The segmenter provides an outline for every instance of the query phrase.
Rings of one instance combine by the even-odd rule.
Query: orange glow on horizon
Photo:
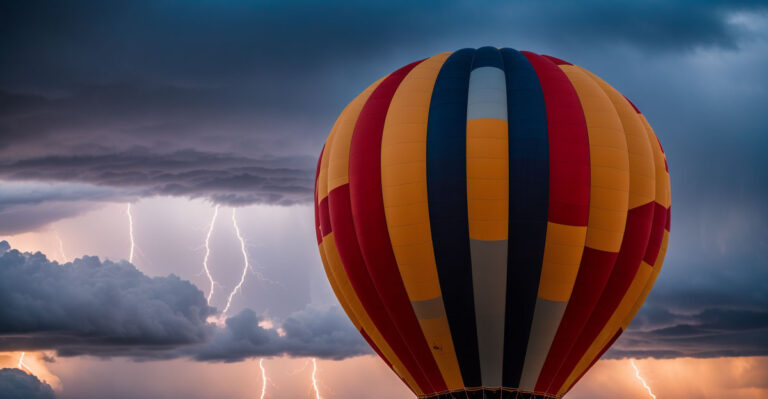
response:
[[[661,359],[627,359],[613,360],[606,359],[599,361],[565,397],[567,399],[587,399],[619,397],[629,399],[649,399],[649,391],[638,380],[631,367],[633,362],[642,373],[642,378],[653,383],[653,397],[699,399],[726,397],[733,399],[762,399],[768,397],[768,357],[726,357],[705,359],[691,358]]]

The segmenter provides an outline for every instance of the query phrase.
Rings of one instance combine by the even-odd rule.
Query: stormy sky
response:
[[[412,2],[86,1],[31,1],[0,1],[0,242],[0,308],[0,351],[45,351],[57,360],[49,365],[74,381],[54,394],[67,398],[82,395],[89,383],[98,396],[104,387],[74,371],[93,362],[133,376],[139,364],[170,362],[192,368],[227,363],[250,364],[250,359],[265,356],[356,360],[371,354],[338,307],[324,278],[313,235],[311,201],[315,163],[327,134],[342,108],[371,82],[414,60],[465,47],[502,46],[557,56],[591,70],[629,97],[645,113],[667,152],[672,188],[671,246],[661,275],[643,310],[605,358],[710,359],[768,356],[768,111],[768,3],[759,1]],[[213,324],[205,320],[222,308],[239,275],[242,258],[232,220],[236,208],[252,267],[227,319]],[[211,259],[220,281],[210,309],[207,304],[208,281],[202,273],[203,241],[216,205],[221,208],[211,240]],[[132,203],[138,252],[134,265],[127,263],[126,203]],[[38,380],[0,371],[0,384],[27,385],[51,396]],[[163,397],[159,390],[119,397]],[[336,397],[352,397],[359,393],[338,390]]]

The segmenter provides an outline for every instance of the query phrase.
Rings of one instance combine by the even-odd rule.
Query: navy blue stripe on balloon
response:
[[[503,70],[504,66],[502,59],[499,53],[499,49],[493,47],[485,46],[487,47],[482,47],[476,50],[474,57],[472,65],[472,69],[475,69],[483,67],[495,67]]]
[[[549,154],[546,112],[543,93],[536,72],[525,56],[516,50],[505,48],[501,50],[506,75],[509,137],[509,231],[504,353],[503,386],[518,387],[525,358],[538,290],[543,259],[548,217],[549,177]]]
[[[438,275],[449,325],[464,384],[469,387],[480,387],[481,383],[473,293],[468,220],[466,170],[466,125],[469,79],[476,49],[462,49],[448,56],[437,76],[430,103],[427,131],[427,183],[430,224]]]

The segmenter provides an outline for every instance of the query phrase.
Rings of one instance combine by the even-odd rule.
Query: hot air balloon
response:
[[[331,130],[318,162],[315,198],[317,241],[327,276],[345,312],[372,348],[419,398],[561,398],[625,330],[647,296],[661,269],[669,235],[670,201],[669,175],[664,151],[643,114],[623,95],[588,70],[554,57],[506,48],[485,47],[440,54],[405,66],[373,83],[344,109]]]

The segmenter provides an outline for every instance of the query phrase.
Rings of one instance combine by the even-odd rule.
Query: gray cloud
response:
[[[86,183],[102,186],[132,189],[134,193],[144,196],[159,195],[169,195],[210,198],[217,202],[232,205],[266,203],[286,205],[310,201],[314,184],[310,158],[286,158],[258,159],[191,150],[181,151],[165,154],[155,154],[143,147],[122,152],[100,155],[86,155],[50,156],[0,164],[0,179],[20,181],[48,181]]]
[[[216,326],[206,320],[215,313],[195,286],[174,276],[149,278],[125,262],[117,263],[86,257],[61,265],[48,261],[43,254],[22,253],[11,249],[3,240],[0,248],[0,350],[56,350],[59,356],[93,355],[103,357],[121,356],[147,360],[186,357],[208,362],[235,362],[254,357],[287,355],[340,359],[372,352],[364,340],[339,308],[320,309],[310,307],[273,322],[277,330],[259,324],[265,320],[248,308],[226,319],[223,326]],[[691,307],[677,300],[650,299],[628,330],[608,353],[606,357],[708,357],[768,355],[768,308],[750,300],[739,306],[736,301],[720,299],[720,307],[694,298]],[[710,289],[700,291],[698,295],[710,296]],[[665,297],[663,288],[654,296]]]
[[[629,47],[642,53],[671,55],[703,48],[734,49],[760,35],[732,19],[738,13],[761,15],[767,8],[763,2],[698,1],[695,8],[683,0],[650,6],[633,2],[594,1],[576,4],[562,1],[519,3],[497,2],[478,7],[474,3],[446,2],[439,4],[355,3],[208,4],[168,3],[164,8],[147,1],[117,2],[96,6],[87,1],[73,1],[64,6],[29,1],[2,6],[0,43],[14,58],[0,57],[0,154],[0,179],[83,182],[139,191],[140,195],[166,194],[208,198],[230,204],[305,202],[311,193],[312,161],[340,109],[373,79],[417,58],[458,47],[496,44],[577,54],[611,63],[604,49]]]
[[[92,209],[101,201],[126,202],[142,197],[159,195],[180,196],[191,198],[205,198],[220,204],[235,206],[262,204],[289,205],[311,201],[314,182],[313,159],[308,156],[279,157],[265,156],[260,159],[223,153],[183,150],[160,154],[143,147],[134,148],[112,153],[68,155],[51,155],[0,163],[0,234],[12,234],[36,229],[54,221]]]
[[[233,362],[252,357],[269,356],[283,354],[294,356],[309,356],[334,359],[338,360],[348,357],[373,353],[370,348],[340,309],[336,307],[327,310],[309,309],[297,312],[288,317],[282,324],[283,336],[279,335],[274,329],[266,329],[259,326],[260,318],[249,308],[226,320],[226,327],[217,333],[210,342],[192,350],[196,360]]]
[[[693,315],[675,314],[659,309],[652,320],[661,325],[654,328],[633,327],[627,330],[606,355],[609,358],[634,357],[650,357],[663,358],[692,357],[701,358],[735,356],[768,356],[768,310],[709,309]],[[646,311],[645,325],[649,324],[646,316],[651,312]]]
[[[97,257],[84,257],[63,265],[51,262],[41,253],[22,253],[8,248],[7,242],[2,241],[0,247],[0,305],[0,346],[6,350],[56,348],[60,354],[99,353],[102,349],[106,352],[137,346],[144,348],[162,348],[202,342],[211,334],[210,326],[205,320],[214,313],[214,309],[208,306],[203,294],[194,285],[175,276],[149,278],[127,262],[100,261]]]
[[[4,399],[52,399],[55,397],[54,392],[50,385],[41,381],[35,376],[18,369],[4,368],[0,370],[0,392]]]
[[[750,37],[754,34],[740,26],[731,19],[735,14],[741,12],[747,13],[764,11],[768,6],[763,2],[737,1],[698,1],[694,3],[687,1],[675,1],[650,4],[646,2],[620,1],[616,2],[598,0],[577,3],[562,1],[551,2],[547,8],[548,14],[547,29],[552,36],[557,36],[567,44],[581,45],[585,42],[600,46],[619,44],[638,48],[647,52],[687,51],[709,47],[735,49],[743,38]]]
[[[94,208],[100,201],[129,202],[141,197],[160,195],[206,198],[216,203],[234,206],[261,204],[289,205],[311,201],[314,182],[313,159],[308,156],[277,157],[268,155],[258,159],[227,153],[205,152],[188,149],[159,154],[144,147],[135,147],[120,152],[70,155],[51,155],[0,163],[0,233],[10,234],[29,231],[65,217],[69,217]]]
[[[0,241],[0,351],[30,350],[55,350],[59,356],[89,355],[103,357],[128,357],[141,360],[189,357],[197,360],[234,362],[257,356],[308,356],[336,359],[370,353],[370,349],[353,325],[338,308],[322,309],[309,308],[292,314],[283,320],[275,322],[282,330],[264,328],[258,324],[264,320],[248,308],[226,319],[223,328],[207,321],[216,310],[208,306],[202,292],[190,283],[175,276],[149,278],[127,262],[100,261],[97,257],[84,257],[62,265],[50,261],[41,253],[24,253],[11,249],[6,241]]]
[[[699,232],[697,237],[705,247],[695,251],[688,251],[690,244],[683,243],[668,256],[658,281],[645,303],[627,330],[605,357],[683,357],[768,356],[768,271],[764,268],[759,241],[744,241],[744,237],[762,234],[765,224],[760,220],[738,229],[736,237],[720,237],[720,243],[710,243],[710,239]],[[674,242],[684,241],[694,233],[684,224],[674,235]]]

